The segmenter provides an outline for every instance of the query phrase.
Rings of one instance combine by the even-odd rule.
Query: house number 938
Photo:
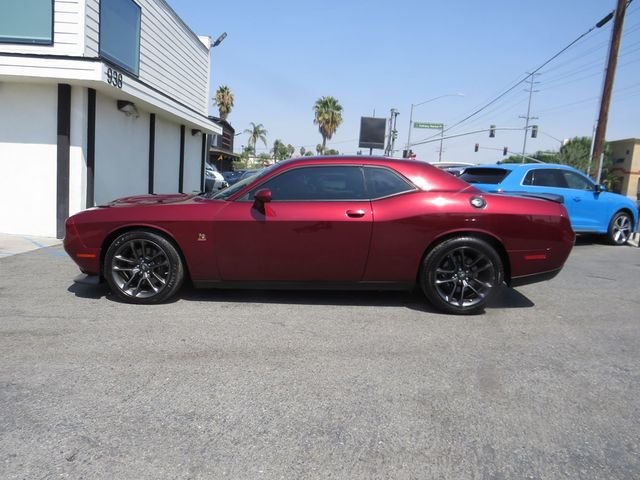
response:
[[[123,75],[115,70],[111,69],[113,68],[108,68],[107,71],[107,82],[111,85],[118,88],[122,88],[123,84]]]

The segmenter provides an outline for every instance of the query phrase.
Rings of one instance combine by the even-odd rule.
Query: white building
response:
[[[164,0],[1,0],[0,5],[0,232],[63,237],[65,217],[81,210],[129,194],[198,191],[202,189],[207,134],[221,134],[222,130],[207,117],[210,85],[210,38],[196,36]]]

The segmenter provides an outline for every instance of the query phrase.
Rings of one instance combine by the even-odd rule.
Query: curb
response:
[[[640,233],[637,232],[633,232],[627,242],[627,244],[635,247],[639,247],[640,245]]]

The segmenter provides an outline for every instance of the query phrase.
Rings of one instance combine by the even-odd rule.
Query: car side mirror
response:
[[[254,199],[253,208],[265,216],[266,211],[265,208],[265,204],[271,202],[272,198],[272,194],[271,190],[267,189],[259,189],[254,195]]]
[[[601,184],[596,184],[595,187],[595,193],[599,194],[599,193],[608,191],[607,190],[605,185]]]
[[[268,203],[272,201],[272,194],[271,190],[267,189],[261,189],[256,192],[254,196],[254,200],[263,204]]]

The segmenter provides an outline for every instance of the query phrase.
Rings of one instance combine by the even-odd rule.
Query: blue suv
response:
[[[567,209],[573,229],[578,233],[594,233],[606,235],[608,241],[614,245],[624,245],[638,226],[638,209],[634,202],[625,196],[605,191],[606,187],[595,183],[583,173],[571,167],[557,164],[499,164],[497,165],[475,166],[466,168],[460,178],[480,189],[488,192],[540,196],[562,202]]]

